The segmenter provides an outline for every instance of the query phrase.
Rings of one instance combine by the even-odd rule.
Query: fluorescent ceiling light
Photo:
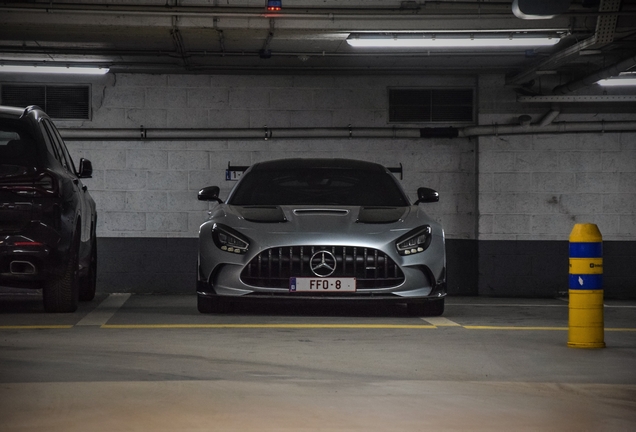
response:
[[[627,73],[622,73],[615,77],[612,77],[598,81],[597,84],[604,86],[636,86],[636,73],[632,72],[625,72]]]
[[[406,48],[478,48],[501,47],[528,47],[549,46],[557,44],[560,40],[560,35],[556,33],[548,34],[514,33],[441,33],[437,34],[429,33],[396,33],[394,34],[351,34],[347,39],[348,44],[354,47]]]
[[[23,73],[38,73],[61,74],[77,74],[100,75],[110,72],[108,68],[88,67],[74,67],[52,66],[41,66],[19,65],[0,65],[0,72]]]

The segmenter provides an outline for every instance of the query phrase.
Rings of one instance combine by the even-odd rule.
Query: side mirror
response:
[[[432,189],[424,187],[420,187],[422,188],[418,188],[418,199],[415,203],[415,205],[422,203],[430,203],[439,201],[439,193]]]
[[[209,186],[205,187],[198,192],[198,200],[203,201],[215,201],[221,204],[223,201],[219,199],[220,188],[217,186]]]
[[[79,170],[78,177],[81,178],[92,178],[93,169],[90,160],[83,158],[81,158],[79,164]]]

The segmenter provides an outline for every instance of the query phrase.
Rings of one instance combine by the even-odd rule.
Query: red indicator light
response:
[[[16,242],[12,245],[17,246],[43,246],[43,244],[39,242],[31,242],[24,241],[20,242]]]
[[[267,11],[281,11],[282,9],[282,0],[269,0],[267,1],[267,5],[266,7]]]

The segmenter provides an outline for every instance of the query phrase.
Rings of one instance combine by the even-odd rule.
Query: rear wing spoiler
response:
[[[228,166],[226,170],[225,177],[226,181],[238,181],[242,175],[250,166],[232,166],[230,161],[228,162]],[[386,167],[392,173],[399,173],[400,177],[400,180],[403,180],[403,166],[401,162],[398,167]]]
[[[231,166],[231,162],[228,162],[228,168],[226,169],[225,178],[226,181],[238,181],[242,175],[249,167],[250,166]]]
[[[399,165],[399,167],[387,167],[388,170],[392,173],[399,173],[400,175],[400,180],[403,180],[403,166],[401,162]]]

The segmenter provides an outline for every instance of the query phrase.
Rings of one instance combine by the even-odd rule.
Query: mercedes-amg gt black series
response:
[[[96,223],[97,217],[95,203],[80,179],[92,176],[92,163],[86,159],[81,158],[77,169],[59,133],[50,118],[37,106],[22,108],[0,106],[0,287],[42,289],[44,307],[47,312],[71,312],[77,309],[78,300],[91,300],[95,297],[97,256],[96,233]]]
[[[250,299],[311,301],[315,300],[372,301],[405,303],[410,314],[425,315],[439,315],[443,314],[446,291],[446,272],[444,232],[440,224],[429,217],[420,204],[439,201],[437,191],[423,187],[418,189],[418,200],[412,204],[389,169],[374,163],[342,159],[285,159],[254,164],[246,169],[224,203],[219,197],[220,188],[216,186],[205,187],[199,193],[199,200],[218,202],[212,209],[208,220],[201,225],[199,235],[197,295],[199,312],[225,312],[229,303]]]

